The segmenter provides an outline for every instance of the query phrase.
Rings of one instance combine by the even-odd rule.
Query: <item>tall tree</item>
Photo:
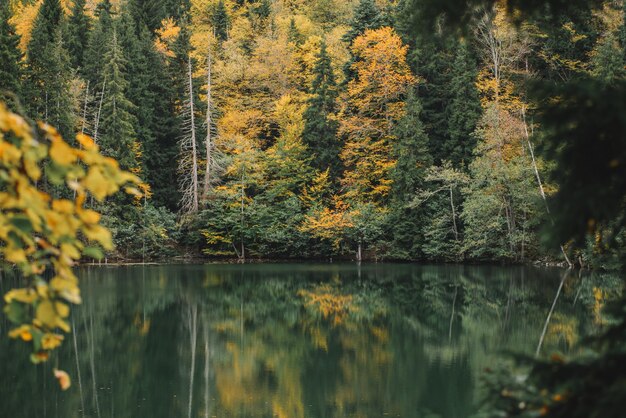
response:
[[[90,18],[85,14],[85,8],[86,0],[74,0],[72,10],[72,14],[69,19],[68,24],[68,37],[67,46],[73,68],[77,69],[84,67],[84,59],[89,43],[89,37],[91,26]]]
[[[461,41],[457,47],[456,54],[451,73],[450,85],[451,97],[445,113],[448,121],[448,137],[442,145],[443,153],[446,159],[456,167],[467,166],[471,161],[476,141],[473,133],[481,116],[481,102],[475,84],[477,72],[467,44]]]
[[[211,16],[211,24],[213,28],[214,34],[217,39],[221,41],[225,41],[228,37],[228,35],[230,24],[230,18],[225,4],[223,0],[219,0]]]
[[[331,59],[327,52],[326,44],[323,40],[313,71],[314,76],[310,90],[311,96],[308,102],[308,107],[304,114],[305,125],[302,136],[304,143],[308,146],[313,158],[313,166],[322,171],[329,169],[332,178],[338,178],[341,172],[340,147],[339,139],[337,135],[338,123],[335,117],[337,94],[335,78],[331,64]]]
[[[376,30],[368,30],[354,41],[352,47],[353,54],[359,58],[353,65],[357,77],[348,83],[340,132],[347,139],[341,154],[346,169],[343,181],[348,198],[382,204],[390,193],[392,181],[390,175],[395,163],[392,152],[392,144],[395,139],[394,125],[404,116],[404,100],[408,90],[416,81],[410,70],[406,61],[407,48],[393,29],[386,27]]]
[[[98,18],[94,28],[89,37],[87,52],[83,57],[84,68],[83,73],[85,77],[89,80],[94,88],[99,88],[104,82],[102,62],[101,60],[102,52],[108,49],[110,45],[110,40],[113,30],[113,25],[112,6],[110,0],[102,0],[98,5],[96,9],[96,14]]]
[[[14,95],[18,99],[21,94],[21,83],[22,71],[21,64],[22,54],[19,48],[20,37],[15,33],[15,28],[9,21],[11,16],[11,12],[8,1],[0,6],[0,100],[8,100],[12,101],[9,96]]]
[[[56,126],[64,136],[69,137],[73,129],[73,117],[69,87],[71,72],[69,58],[62,36],[63,12],[59,0],[44,0],[37,14],[28,46],[27,61],[27,79],[25,97],[25,101],[34,117],[42,119]]]
[[[383,26],[384,22],[381,16],[380,10],[374,0],[360,0],[354,11],[349,30],[345,34],[342,39],[344,41],[349,45],[359,36],[365,33],[366,29],[377,29]]]
[[[102,132],[99,139],[103,152],[119,161],[121,167],[140,175],[141,169],[139,158],[141,150],[136,138],[136,119],[134,115],[135,105],[129,101],[126,96],[129,84],[127,80],[126,63],[118,38],[116,31],[114,31],[104,56],[104,76],[107,81],[105,94],[102,107]]]
[[[421,254],[419,249],[422,239],[423,211],[412,204],[416,191],[423,186],[426,170],[433,163],[429,151],[428,138],[426,134],[420,117],[422,108],[420,100],[412,90],[407,97],[404,116],[399,120],[394,130],[396,138],[393,144],[393,153],[396,163],[391,173],[391,177],[393,181],[390,205],[390,230],[392,234],[393,248],[390,255],[395,258],[415,259]]]

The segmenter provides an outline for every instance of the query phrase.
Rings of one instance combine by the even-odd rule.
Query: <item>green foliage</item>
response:
[[[448,161],[452,162],[454,166],[463,167],[468,166],[472,159],[476,140],[473,134],[482,113],[481,105],[475,83],[477,73],[470,50],[466,42],[459,42],[455,52],[455,56],[450,77],[449,89],[451,93],[450,101],[445,112],[447,116],[447,129],[449,137],[442,145],[443,153]]]
[[[338,178],[342,170],[342,165],[339,157],[340,145],[337,135],[338,125],[335,114],[337,94],[335,78],[331,64],[331,60],[327,53],[325,41],[322,43],[313,72],[314,76],[311,87],[311,96],[308,102],[308,107],[303,116],[305,121],[304,130],[302,134],[303,141],[308,147],[311,153],[314,167],[320,170],[329,169],[333,178]]]
[[[414,207],[410,204],[417,190],[422,187],[427,168],[432,164],[432,159],[429,153],[429,139],[425,132],[420,118],[422,109],[420,101],[413,91],[410,91],[405,106],[405,114],[395,127],[395,134],[396,138],[393,144],[393,152],[396,162],[391,174],[393,182],[390,205],[390,231],[393,238],[392,249],[389,255],[391,258],[416,259],[422,254],[419,249],[423,241],[423,235],[422,231],[424,220],[423,209]]]
[[[224,41],[228,38],[228,33],[230,24],[230,20],[227,9],[223,1],[224,0],[220,0],[215,7],[212,14],[211,19],[211,24],[213,28],[215,37],[219,40]]]
[[[40,8],[34,23],[30,41],[28,45],[27,64],[27,75],[24,94],[25,102],[31,115],[54,125],[65,136],[69,138],[74,126],[74,118],[69,90],[71,74],[69,58],[62,35],[63,31],[63,14],[59,0],[45,0]]]
[[[141,168],[141,162],[139,158],[141,151],[137,142],[135,129],[136,119],[133,114],[135,107],[126,96],[128,85],[126,78],[126,61],[123,56],[116,32],[114,31],[104,56],[104,62],[103,77],[106,81],[106,88],[102,104],[102,133],[97,139],[100,143],[104,153],[111,156],[119,161],[122,167],[140,174]]]
[[[68,21],[67,29],[68,33],[67,46],[73,68],[82,68],[84,65],[85,55],[87,52],[89,44],[89,38],[91,26],[91,22],[85,11],[86,0],[75,0],[72,9],[72,13]]]
[[[5,100],[9,99],[9,103],[14,101],[11,99],[19,98],[21,93],[21,79],[23,70],[21,64],[22,54],[18,47],[20,38],[15,32],[14,26],[10,24],[9,20],[11,17],[9,3],[4,3],[0,8],[0,99]]]

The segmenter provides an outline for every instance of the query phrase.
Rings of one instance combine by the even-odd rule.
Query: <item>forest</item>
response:
[[[510,14],[514,2],[498,1],[474,10],[461,31],[455,18],[428,14],[430,2],[402,0],[254,0],[8,0],[0,8],[0,91],[9,108],[18,114],[54,125],[65,139],[78,133],[91,136],[102,152],[140,179],[141,198],[115,197],[86,204],[101,213],[118,249],[107,256],[122,259],[162,259],[176,256],[236,259],[339,259],[521,262],[558,259],[583,265],[614,266],[620,263],[618,252],[605,246],[602,232],[615,229],[609,221],[581,240],[548,240],[543,231],[568,209],[551,203],[551,198],[562,186],[557,162],[544,138],[550,129],[538,121],[545,106],[532,92],[532,83],[564,84],[587,78],[607,87],[626,78],[626,33],[623,1],[594,2],[594,8],[575,2],[557,14]]]

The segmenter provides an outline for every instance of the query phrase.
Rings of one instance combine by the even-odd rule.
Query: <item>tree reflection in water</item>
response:
[[[57,363],[34,367],[17,354],[18,346],[6,338],[0,339],[0,350],[4,359],[0,367],[1,417],[282,417],[297,418],[397,416],[406,417],[466,417],[475,413],[481,395],[480,378],[483,370],[502,360],[504,350],[533,354],[563,273],[556,269],[480,266],[347,265],[276,265],[184,265],[81,268],[84,304],[72,313],[73,341],[60,351],[58,361],[74,377],[72,389],[61,394],[41,369]],[[580,337],[594,333],[603,325],[598,310],[605,300],[618,292],[619,280],[611,275],[572,274],[564,284],[547,327],[541,353],[571,352]],[[7,322],[0,320],[0,332],[7,334]],[[18,280],[4,277],[5,288]]]

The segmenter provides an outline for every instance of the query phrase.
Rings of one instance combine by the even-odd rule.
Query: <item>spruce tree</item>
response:
[[[350,28],[341,39],[349,45],[359,36],[369,29],[378,29],[384,25],[380,10],[374,0],[360,0],[359,4],[356,6],[353,17],[350,23]],[[352,56],[344,66],[343,70],[345,75],[344,85],[356,77],[353,67],[356,58]]]
[[[122,168],[136,171],[141,167],[137,157],[139,150],[137,146],[135,125],[136,119],[133,114],[136,107],[130,102],[126,96],[128,85],[126,70],[126,62],[117,35],[114,30],[104,57],[104,67],[103,71],[107,81],[106,89],[102,109],[102,133],[99,138],[100,145],[104,153],[118,160]]]
[[[477,76],[477,71],[466,43],[462,42],[457,47],[455,60],[452,67],[450,83],[451,98],[446,111],[448,123],[448,137],[443,144],[443,154],[446,160],[451,161],[454,167],[467,167],[471,161],[476,140],[473,134],[482,112],[479,95],[474,82]]]
[[[20,37],[15,32],[15,28],[8,22],[11,16],[8,2],[0,6],[0,100],[7,100],[12,101],[9,97],[19,98],[21,93],[21,78],[22,72],[21,63],[22,55],[19,46]]]
[[[290,19],[290,23],[288,31],[288,42],[292,44],[297,46],[301,45],[304,41],[305,40],[303,35],[302,34],[299,30],[297,26],[294,18],[293,17]]]
[[[322,42],[319,54],[314,69],[314,77],[311,87],[311,97],[308,102],[308,107],[304,114],[305,126],[303,132],[303,142],[308,146],[313,158],[313,166],[322,171],[330,169],[331,178],[338,179],[341,172],[341,161],[339,157],[340,145],[337,135],[338,123],[333,117],[336,109],[337,92],[335,79],[331,65],[331,61],[326,49],[326,43]]]
[[[420,86],[419,93],[423,108],[422,120],[430,141],[430,152],[437,164],[448,157],[444,150],[444,145],[449,139],[447,111],[452,93],[450,88],[451,74],[451,63],[454,59],[450,42],[445,36],[436,36],[418,39],[418,44],[420,48],[413,57],[413,69],[426,81]]]
[[[137,24],[144,23],[153,34],[161,26],[161,22],[169,16],[166,7],[166,3],[162,0],[129,0],[128,5]]]
[[[137,119],[136,129],[137,137],[143,152],[142,170],[144,178],[149,179],[152,192],[152,203],[156,206],[165,206],[172,211],[176,211],[179,198],[175,179],[178,133],[174,107],[173,91],[163,56],[156,51],[150,31],[143,21],[138,28],[128,9],[122,9],[119,21],[117,22],[119,42],[122,47],[127,64],[127,79],[129,83],[126,97],[136,105],[134,114]]]
[[[35,20],[28,48],[27,59],[27,76],[25,90],[25,101],[32,116],[45,121],[55,126],[65,138],[70,138],[74,127],[73,122],[74,117],[72,110],[69,88],[71,73],[69,58],[62,36],[63,14],[59,0],[44,0]]]
[[[422,105],[415,92],[411,91],[407,98],[405,106],[405,114],[395,127],[395,134],[396,138],[393,144],[393,151],[396,163],[391,175],[393,182],[390,209],[390,228],[393,241],[391,256],[395,258],[408,259],[416,259],[420,254],[420,246],[422,241],[423,215],[420,208],[415,208],[410,204],[415,197],[417,190],[423,186],[426,169],[432,165],[432,158],[429,153],[428,139],[421,120]]]
[[[223,41],[227,40],[230,21],[229,15],[223,0],[220,0],[217,4],[213,13],[211,17],[211,24],[214,30],[214,34],[218,40]]]
[[[67,45],[70,56],[72,67],[76,69],[84,67],[84,59],[89,43],[89,36],[91,23],[89,18],[85,13],[85,8],[86,0],[74,0],[72,10],[72,14],[69,19],[68,26],[68,36]]]
[[[113,20],[111,8],[112,8],[110,0],[103,0],[99,4],[96,11],[98,18],[93,31],[90,36],[86,55],[84,57],[84,68],[83,73],[94,87],[101,86],[104,82],[102,63],[102,51],[107,50],[110,44],[110,40],[113,30]]]
[[[349,44],[357,37],[363,34],[368,29],[376,29],[381,27],[384,23],[379,9],[374,0],[360,0],[359,4],[355,8],[353,17],[350,23],[350,28],[343,37],[342,40]]]
[[[624,77],[625,73],[623,55],[620,45],[614,35],[610,33],[603,37],[599,42],[592,60],[592,72],[594,76],[603,82],[609,84]]]

